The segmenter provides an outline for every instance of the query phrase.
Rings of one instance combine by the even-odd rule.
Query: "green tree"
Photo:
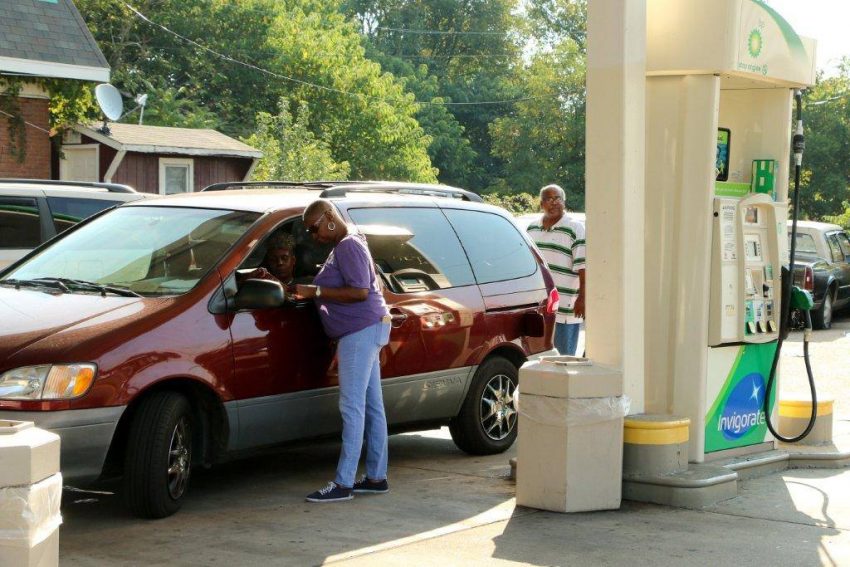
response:
[[[206,109],[217,118],[223,133],[243,137],[254,133],[259,112],[275,112],[279,97],[287,97],[296,107],[304,100],[311,110],[310,130],[329,147],[335,162],[349,162],[352,178],[395,178],[404,180],[433,181],[437,177],[426,152],[430,141],[416,121],[417,104],[401,83],[365,57],[357,25],[340,14],[337,2],[257,0],[146,0],[133,4],[149,18],[187,39],[182,39],[116,5],[112,0],[77,0],[77,4],[113,68],[113,81],[123,92],[144,93],[152,84],[173,102],[183,101],[176,111],[161,111],[162,119],[178,119],[182,125],[196,112],[183,113],[180,108]],[[157,116],[157,108],[166,102],[150,97],[147,111]]]
[[[563,186],[567,194],[567,207],[574,210],[583,210],[584,194],[585,98],[585,59],[580,47],[571,38],[566,38],[552,50],[536,54],[527,68],[520,73],[520,79],[537,98],[517,103],[515,113],[494,120],[490,127],[493,143],[493,153],[505,160],[501,177],[490,189],[502,192],[535,191],[550,182]]]
[[[807,92],[804,109],[804,123],[806,142],[801,179],[800,208],[801,217],[819,219],[843,214],[849,208],[847,203],[850,199],[850,162],[847,158],[850,153],[850,95],[850,59],[845,59],[839,68],[839,75],[829,78],[820,78],[815,86]]]
[[[261,111],[257,117],[258,131],[243,141],[261,150],[264,156],[255,170],[253,177],[258,180],[270,180],[283,179],[297,181],[322,180],[346,180],[350,169],[348,162],[336,163],[326,143],[316,137],[309,127],[310,115],[307,103],[302,101],[294,118],[289,109],[291,103],[283,97],[279,103],[279,112],[275,116]]]
[[[440,146],[430,148],[440,166],[440,179],[480,190],[492,183],[501,166],[501,160],[492,154],[489,124],[496,118],[511,110],[511,103],[489,104],[485,103],[519,98],[523,91],[521,85],[512,80],[512,71],[520,62],[524,41],[518,33],[520,21],[515,14],[519,4],[516,0],[349,0],[343,5],[346,13],[356,17],[371,47],[382,56],[400,59],[413,65],[426,65],[430,76],[436,78],[437,91],[431,95],[453,104],[447,108],[462,127],[462,131],[428,131],[429,135],[438,136],[446,149],[453,151],[462,147],[462,143],[449,137],[460,133],[467,141],[476,158],[472,162],[467,157],[456,163],[439,158],[436,151]],[[423,119],[423,125],[430,126],[428,119]],[[438,123],[445,126],[447,122],[441,119]]]

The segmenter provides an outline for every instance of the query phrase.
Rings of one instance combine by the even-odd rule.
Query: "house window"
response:
[[[165,158],[160,158],[159,163],[159,193],[168,195],[172,194],[194,192],[193,163],[193,159]]]

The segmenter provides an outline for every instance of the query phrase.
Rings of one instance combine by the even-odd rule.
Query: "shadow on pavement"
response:
[[[443,431],[392,436],[390,440],[390,494],[358,496],[353,501],[333,504],[309,504],[303,497],[333,478],[339,447],[338,443],[326,442],[291,447],[269,454],[229,463],[193,475],[188,500],[178,514],[160,521],[138,520],[123,509],[119,496],[65,492],[63,503],[64,523],[60,531],[61,565],[281,565],[308,565],[360,555],[370,548],[440,530],[500,507],[513,497],[513,485],[499,478],[508,473],[507,455],[477,458],[461,453]],[[500,514],[502,519],[509,516],[512,506]]]

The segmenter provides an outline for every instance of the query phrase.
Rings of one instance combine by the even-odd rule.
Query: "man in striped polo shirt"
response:
[[[552,184],[544,187],[540,191],[540,206],[543,213],[541,220],[530,224],[527,229],[529,235],[538,247],[552,274],[560,297],[560,302],[556,320],[554,343],[561,355],[576,355],[579,332],[584,313],[585,239],[585,228],[583,223],[572,220],[565,215],[565,192],[560,186]]]

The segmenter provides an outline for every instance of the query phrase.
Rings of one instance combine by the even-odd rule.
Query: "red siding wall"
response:
[[[158,193],[159,177],[159,157],[187,158],[192,156],[178,155],[144,154],[127,152],[112,181],[129,185],[141,192]],[[193,157],[194,163],[194,190],[199,191],[212,183],[232,181],[242,181],[252,162],[252,158],[204,157]],[[101,145],[101,176],[105,171],[112,157],[106,158],[104,152],[107,148]]]
[[[28,125],[26,127],[26,156],[23,163],[18,163],[16,157],[10,154],[10,142],[7,117],[0,114],[0,177],[51,179],[51,141],[47,133]],[[24,120],[36,125],[45,130],[49,130],[48,111],[48,99],[22,98],[19,101]]]

